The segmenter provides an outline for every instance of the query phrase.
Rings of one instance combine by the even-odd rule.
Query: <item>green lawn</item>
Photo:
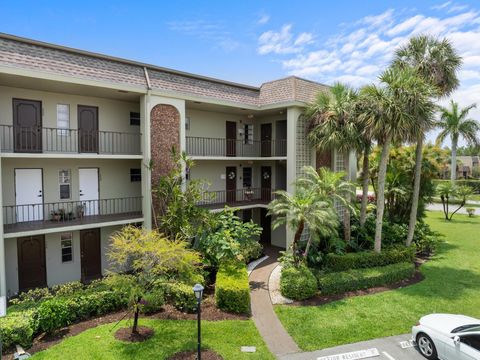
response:
[[[196,321],[176,320],[152,320],[142,319],[139,324],[153,327],[156,335],[142,343],[124,343],[115,339],[114,334],[118,327],[112,330],[113,324],[102,325],[88,330],[76,336],[68,338],[53,347],[34,355],[32,359],[152,359],[165,359],[179,351],[196,349]],[[202,322],[203,347],[214,350],[226,359],[274,359],[258,333],[253,321],[226,321],[208,322]],[[240,353],[240,346],[257,346],[257,353]],[[125,322],[121,325],[125,326]]]
[[[351,298],[316,307],[277,306],[275,310],[281,321],[297,343],[304,350],[313,350],[380,337],[410,332],[411,327],[423,315],[435,312],[462,313],[480,318],[480,239],[478,235],[480,228],[480,217],[469,218],[465,215],[456,215],[451,222],[443,221],[441,212],[429,212],[427,221],[436,230],[446,235],[446,242],[442,245],[434,259],[423,265],[421,269],[426,279],[420,283],[405,288],[372,295]]]

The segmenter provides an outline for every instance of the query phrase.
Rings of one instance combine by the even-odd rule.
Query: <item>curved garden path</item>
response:
[[[269,247],[265,247],[264,251],[269,257],[255,268],[250,275],[249,279],[251,291],[250,293],[252,313],[253,319],[258,330],[271,352],[278,357],[294,353],[301,351],[291,337],[284,328],[274,311],[269,292],[268,286],[270,274],[278,264],[277,260],[279,248]]]

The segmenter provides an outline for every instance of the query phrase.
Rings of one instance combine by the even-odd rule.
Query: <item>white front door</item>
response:
[[[82,203],[84,211],[85,216],[95,215],[99,215],[99,179],[98,168],[86,168],[82,169],[79,169],[79,198]]]
[[[43,195],[42,188],[43,190],[42,169],[15,169],[15,186],[16,208],[16,218],[17,222],[36,221],[43,220]]]

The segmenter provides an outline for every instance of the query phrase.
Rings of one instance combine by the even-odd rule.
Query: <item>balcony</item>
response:
[[[92,153],[106,155],[141,155],[141,133],[132,133],[108,131],[100,131],[96,130],[92,131],[77,129],[65,129],[41,127],[20,127],[9,125],[0,125],[0,149],[2,153],[83,153]]]
[[[245,140],[233,140],[222,138],[188,137],[186,137],[186,151],[189,156],[216,157],[285,157],[287,152],[287,142],[285,139],[271,140],[255,140],[245,143]]]
[[[233,207],[240,207],[252,205],[266,205],[275,198],[274,190],[265,188],[244,188],[246,189],[232,190],[206,191],[203,195],[203,199],[197,203],[197,205],[203,207],[211,209],[218,209],[226,206]]]
[[[83,225],[125,220],[142,218],[142,197],[128,197],[126,198],[117,198],[96,200],[76,201],[3,206],[4,233],[9,233],[40,230],[70,226]]]

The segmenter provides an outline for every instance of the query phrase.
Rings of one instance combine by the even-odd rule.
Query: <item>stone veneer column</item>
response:
[[[181,152],[180,139],[180,113],[174,106],[165,104],[158,104],[151,109],[150,116],[150,132],[151,160],[153,165],[151,173],[151,185],[154,190],[161,176],[167,175],[174,166],[172,159],[171,152],[174,147],[177,152]],[[155,200],[154,207],[156,207]]]

